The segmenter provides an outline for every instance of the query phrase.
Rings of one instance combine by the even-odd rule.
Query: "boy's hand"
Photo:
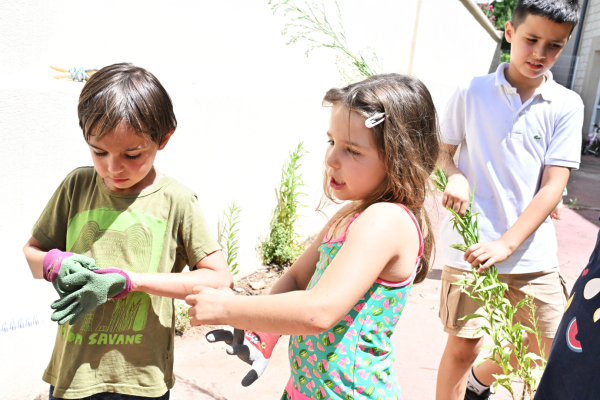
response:
[[[442,205],[453,210],[458,213],[460,217],[463,217],[468,207],[470,199],[470,195],[469,184],[465,176],[459,173],[449,176],[447,185],[442,198]]]
[[[67,322],[73,325],[84,315],[105,302],[109,299],[116,299],[124,297],[132,290],[131,280],[125,272],[116,268],[98,269],[91,271],[76,264],[63,263],[59,275],[53,284],[61,298],[50,305],[55,311],[50,318],[61,325]]]
[[[475,244],[468,248],[464,255],[464,260],[470,263],[472,269],[479,267],[478,272],[480,273],[484,271],[494,264],[506,260],[513,252],[508,245],[501,240],[497,240],[490,242],[484,242]]]
[[[275,346],[281,335],[272,334],[261,332],[246,331],[230,328],[211,331],[206,334],[206,339],[212,343],[222,341],[229,345],[226,350],[229,355],[236,355],[242,360],[253,367],[242,380],[242,386],[246,387],[250,385],[262,375],[268,364]]]
[[[187,313],[191,317],[189,325],[196,326],[207,324],[214,325],[220,325],[226,311],[225,303],[228,297],[233,296],[233,291],[228,288],[213,289],[208,287],[196,286],[193,290],[194,294],[188,295],[185,299],[186,303],[191,306]]]
[[[557,220],[561,220],[562,218],[562,212],[563,204],[562,202],[557,205],[557,206],[552,212],[550,216],[554,219]]]

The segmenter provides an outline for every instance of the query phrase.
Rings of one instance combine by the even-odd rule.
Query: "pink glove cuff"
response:
[[[43,275],[44,279],[52,283],[57,277],[61,267],[61,264],[64,259],[74,255],[74,253],[64,252],[58,249],[53,249],[48,252],[45,256],[43,262]]]
[[[270,359],[273,350],[281,335],[273,334],[262,332],[245,331],[245,338],[255,347],[261,352],[266,359]]]
[[[126,285],[122,292],[113,297],[109,297],[109,299],[119,299],[124,297],[128,295],[132,290],[132,283],[130,278],[128,274],[124,271],[120,269],[114,268],[107,268],[103,269],[97,269],[92,272],[99,274],[105,274],[116,273],[126,278]]]

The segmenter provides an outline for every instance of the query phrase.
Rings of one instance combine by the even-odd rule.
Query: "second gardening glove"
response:
[[[113,298],[118,299],[126,296],[133,288],[129,277],[124,271],[114,268],[99,269],[91,258],[71,253],[65,253],[55,249],[48,253],[44,260],[44,277],[51,282],[61,298],[51,304],[51,308],[56,310],[52,315],[51,319],[62,325],[69,321],[72,325],[84,315],[96,307]]]
[[[245,331],[237,329],[222,329],[212,331],[206,334],[206,339],[212,343],[222,341],[229,345],[226,350],[229,355],[236,355],[242,360],[251,365],[252,368],[242,380],[242,386],[246,387],[250,385],[260,377],[265,370],[268,364],[275,346],[281,335],[267,333],[261,332]]]

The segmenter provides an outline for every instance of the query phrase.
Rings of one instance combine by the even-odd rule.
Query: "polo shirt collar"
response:
[[[535,94],[540,94],[545,101],[551,101],[555,99],[556,87],[557,83],[553,80],[553,76],[550,70],[544,73],[546,77],[546,81],[542,87],[537,90]],[[496,71],[495,78],[495,86],[507,86],[512,88],[512,85],[506,80],[505,75],[505,71],[508,67],[510,63],[501,63],[498,67]]]

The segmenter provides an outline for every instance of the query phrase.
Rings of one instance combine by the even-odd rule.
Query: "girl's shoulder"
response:
[[[348,233],[355,226],[362,226],[367,230],[374,234],[391,235],[395,237],[406,237],[406,235],[418,234],[418,224],[411,211],[406,207],[401,204],[396,203],[380,202],[371,205],[365,209],[349,228]]]

